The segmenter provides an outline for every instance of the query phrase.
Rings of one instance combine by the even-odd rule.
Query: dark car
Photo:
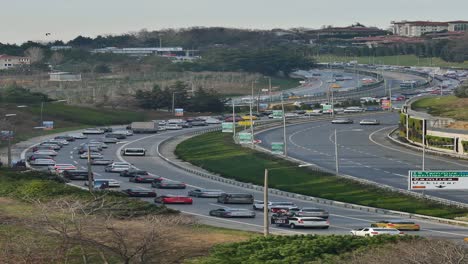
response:
[[[161,180],[163,181],[153,181],[151,185],[153,186],[151,187],[162,189],[185,189],[187,184],[177,181]]]
[[[64,170],[62,173],[63,177],[70,180],[88,180],[88,171],[86,170]]]
[[[75,138],[71,136],[57,136],[53,139],[58,139],[65,140],[70,142],[75,141]]]
[[[227,122],[231,122],[233,121],[233,117],[231,116],[229,116],[225,118],[224,121]],[[234,117],[235,121],[236,122],[243,121],[242,117],[238,116],[236,116]]]
[[[29,161],[31,161],[37,159],[49,159],[54,160],[54,158],[52,156],[39,154],[34,154],[30,156],[26,159]]]
[[[108,127],[104,128],[101,129],[106,133],[111,132],[114,130],[112,128]]]
[[[193,189],[195,190],[190,190],[188,193],[189,196],[204,198],[216,198],[222,195],[224,192],[220,190],[202,189]]]
[[[138,175],[136,176],[132,177],[128,180],[131,182],[140,183],[153,183],[153,182],[158,180],[160,177],[149,175]]]
[[[135,169],[129,169],[131,170],[127,170],[120,172],[120,176],[123,177],[132,177],[142,175],[149,175],[149,173],[147,171]]]
[[[252,194],[244,193],[223,193],[218,197],[217,201],[220,203],[224,203],[224,204],[228,203],[235,204],[253,204],[254,202],[254,198]]]
[[[154,190],[135,188],[129,188],[131,189],[126,189],[122,190],[122,193],[124,193],[131,197],[157,197],[156,192],[152,191]]]
[[[120,140],[121,139],[126,139],[126,135],[122,133],[108,133],[110,134],[106,134],[105,137],[108,138],[115,138]]]
[[[233,217],[240,218],[246,217],[249,218],[254,218],[255,216],[255,212],[247,209],[229,208],[221,208],[219,209],[215,209],[210,211],[209,214],[211,216],[221,217],[230,218],[235,218]]]
[[[180,127],[181,126],[184,128],[191,128],[193,125],[189,122],[184,122],[180,123]]]

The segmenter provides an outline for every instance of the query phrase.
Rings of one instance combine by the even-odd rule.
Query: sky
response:
[[[138,31],[142,29],[151,30],[199,26],[216,26],[255,29],[290,28],[295,27],[318,28],[324,25],[345,26],[358,22],[368,26],[377,26],[381,28],[388,28],[393,20],[428,20],[435,21],[468,20],[468,0],[447,0],[443,1],[423,0],[330,0],[323,1],[311,0],[170,0],[6,0],[0,0],[1,17],[0,28],[0,43],[21,43],[28,40],[38,41],[69,40],[79,35],[94,37],[98,35],[118,34]]]

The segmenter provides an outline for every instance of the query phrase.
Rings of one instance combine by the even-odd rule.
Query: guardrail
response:
[[[421,219],[430,221],[455,225],[468,226],[468,222],[454,220],[428,216],[378,208],[359,205],[331,200],[310,196],[269,188],[268,190],[270,194],[306,201],[352,209],[368,212],[396,215],[409,218]],[[248,183],[242,182],[222,177],[222,176],[186,167],[183,163],[171,160],[163,155],[160,151],[163,145],[180,138],[184,138],[187,139],[202,134],[221,130],[220,127],[197,131],[187,134],[164,139],[157,147],[157,152],[158,156],[170,164],[178,168],[190,173],[212,180],[260,192],[264,191],[264,187]],[[412,192],[388,186],[388,190],[390,190],[417,198],[424,199],[428,199],[452,206],[468,208],[468,204],[460,203]],[[375,185],[376,183],[346,175],[338,175],[341,177],[354,180],[358,179],[361,183],[371,183]],[[377,184],[378,188],[386,189],[385,185]],[[265,151],[263,147],[258,146],[255,148]],[[295,163],[303,163],[302,161],[294,160]],[[275,126],[267,128],[270,129]],[[272,153],[267,150],[266,152]],[[272,124],[267,124],[271,126]],[[316,168],[321,168],[317,166]]]

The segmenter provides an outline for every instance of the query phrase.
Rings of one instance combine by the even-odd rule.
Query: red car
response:
[[[154,201],[155,203],[170,204],[191,204],[193,203],[193,199],[187,196],[173,195],[163,195],[155,198]]]
[[[233,118],[234,117],[230,116],[225,118],[225,122],[232,122],[233,120]],[[236,116],[235,118],[235,122],[243,121],[243,120],[240,116]]]

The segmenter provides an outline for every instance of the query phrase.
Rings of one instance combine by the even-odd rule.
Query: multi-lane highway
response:
[[[291,126],[287,127],[287,143],[289,156],[334,171],[336,166],[334,131],[337,130],[338,156],[338,168],[340,173],[365,179],[403,189],[408,189],[408,170],[420,170],[422,165],[422,153],[392,144],[387,138],[387,134],[398,125],[398,113],[374,113],[354,119],[354,124],[331,124],[330,120]],[[426,155],[425,161],[425,168],[429,170],[468,170],[468,161],[456,160],[439,156]],[[276,128],[258,134],[257,138],[262,140],[262,146],[270,148],[272,142],[283,141],[283,128]],[[461,191],[432,191],[427,194],[464,203],[468,203],[468,193]],[[374,118],[380,120],[381,124],[377,126],[365,126],[359,125],[359,121],[365,118]]]
[[[119,149],[123,147],[145,147],[148,151],[146,157],[124,157],[125,160],[131,163],[136,167],[166,178],[182,181],[188,184],[188,190],[156,190],[158,195],[167,194],[187,194],[189,189],[199,187],[222,190],[228,192],[246,192],[253,193],[256,199],[262,200],[262,193],[214,181],[191,174],[170,165],[156,155],[158,146],[164,139],[186,133],[191,129],[167,132],[153,135],[135,135],[120,144],[111,145],[103,151],[104,157],[120,160]],[[272,232],[293,234],[299,233],[334,234],[347,234],[353,228],[367,226],[374,221],[398,217],[385,215],[338,207],[271,195],[270,200],[275,201],[290,201],[301,207],[318,207],[330,211],[330,229],[326,230],[308,229],[291,230],[287,228],[272,227]],[[194,198],[194,205],[171,205],[171,207],[195,216],[203,223],[244,230],[262,231],[262,212],[257,212],[257,217],[253,219],[221,219],[208,216],[208,210],[225,206],[217,203],[216,199]],[[422,231],[408,233],[429,236],[448,238],[459,240],[468,236],[468,228],[460,227],[417,220],[422,227]],[[82,169],[86,167],[86,160],[80,159],[77,153],[78,146],[90,139],[101,137],[102,136],[91,136],[86,140],[78,140],[61,149],[56,159],[57,163],[71,163]],[[121,181],[121,189],[130,188],[151,188],[149,184],[140,184],[128,182],[128,178],[123,178],[116,174],[104,172],[104,168],[99,166],[92,166],[97,178],[110,178]],[[250,209],[252,205],[229,205],[233,207]],[[82,181],[72,181],[76,186],[84,186]],[[311,128],[317,126],[322,123],[310,123]],[[329,158],[325,155],[321,158],[325,161]],[[326,149],[319,150],[325,154]],[[145,200],[152,202],[150,198]],[[294,141],[294,136],[290,134]],[[322,144],[324,149],[326,144]]]

